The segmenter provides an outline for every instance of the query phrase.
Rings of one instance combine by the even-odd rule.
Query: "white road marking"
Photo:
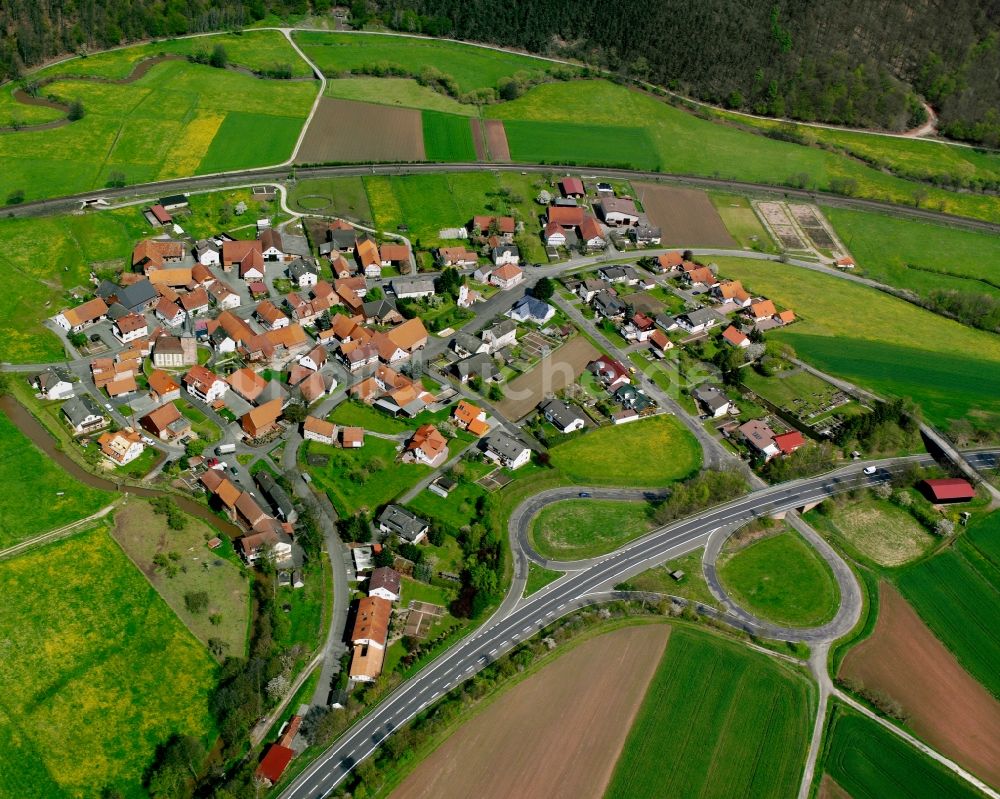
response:
[[[491,656],[497,652],[497,648],[495,648],[489,652],[490,657]]]

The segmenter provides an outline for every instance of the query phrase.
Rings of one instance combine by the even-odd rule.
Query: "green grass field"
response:
[[[825,208],[824,212],[847,247],[855,257],[860,273],[873,279],[926,296],[936,289],[992,294],[1000,299],[1000,238],[994,235],[963,230],[936,224],[844,209]]]
[[[445,162],[467,162],[476,160],[476,154],[472,139],[470,123],[467,117],[433,111],[424,110],[422,115],[424,143],[427,160]]]
[[[494,87],[502,77],[509,76],[519,71],[534,72],[546,72],[551,65],[540,59],[434,39],[368,34],[357,34],[297,32],[294,36],[297,43],[327,76],[336,77],[342,73],[381,63],[397,65],[413,75],[419,75],[426,66],[430,65],[453,78],[462,92]]]
[[[811,694],[809,682],[782,664],[714,635],[676,626],[672,631],[666,649],[617,764],[605,799],[658,799],[668,797],[794,796],[797,789],[809,739]]]
[[[686,598],[713,607],[718,604],[705,579],[702,564],[703,548],[694,551],[646,571],[629,580],[636,590],[669,594]],[[683,571],[684,575],[679,581],[669,575],[675,570]]]
[[[839,605],[839,592],[829,566],[796,532],[788,530],[761,539],[730,555],[724,554],[719,563],[719,577],[734,601],[749,612],[771,622],[798,627],[818,626],[832,619]]]
[[[381,78],[359,77],[328,80],[326,95],[337,98],[432,111],[464,116],[476,116],[477,106],[458,102],[449,96],[422,85],[412,78]]]
[[[524,120],[503,120],[511,157],[516,161],[535,163],[568,164],[629,167],[646,170],[658,170],[662,165],[647,131],[639,127],[615,126],[571,122]]]
[[[773,239],[758,218],[746,196],[715,192],[708,192],[710,198],[730,234],[743,248],[776,253],[778,249]]]
[[[416,424],[409,420],[396,418],[361,402],[347,401],[339,404],[334,410],[329,419],[339,425],[346,426],[356,426],[375,432],[393,435],[416,429]]]
[[[922,407],[927,418],[936,424],[965,416],[988,425],[990,416],[1000,415],[1000,338],[967,327],[877,291],[830,276],[793,267],[732,258],[716,258],[722,275],[742,280],[750,290],[765,295],[796,312],[800,321],[786,330],[770,332],[769,337],[792,345],[800,357],[821,369],[846,378],[882,394],[910,398]]]
[[[65,115],[61,110],[37,105],[29,105],[15,101],[13,94],[14,86],[8,84],[0,90],[0,127],[27,125],[44,123],[62,119]]]
[[[315,95],[316,83],[264,80],[231,71],[177,61],[158,64],[134,84],[120,85],[59,80],[46,87],[46,91],[67,100],[80,99],[87,111],[83,119],[57,129],[0,134],[0,157],[6,167],[0,175],[0,196],[5,197],[14,190],[24,190],[26,200],[105,187],[111,172],[121,172],[129,184],[227,169],[261,166],[283,160],[289,156]]]
[[[564,123],[645,129],[651,144],[645,163],[654,163],[664,172],[722,177],[757,182],[784,184],[798,175],[805,175],[810,186],[825,191],[835,179],[854,180],[858,196],[912,205],[915,191],[927,192],[924,206],[960,215],[1000,221],[1000,198],[988,195],[960,194],[892,176],[842,154],[766,137],[688,113],[638,91],[603,80],[580,80],[539,85],[514,101],[485,107],[484,115],[505,120],[530,120],[542,123]],[[563,163],[582,163],[591,145],[588,139],[586,150],[567,138],[556,156]],[[529,160],[530,149],[520,154],[511,142],[514,160]],[[608,135],[608,146],[614,146],[614,138]]]
[[[901,799],[921,799],[932,796],[938,799],[970,799],[981,796],[979,792],[878,724],[834,701],[825,734],[823,757],[826,771],[853,799],[881,799],[892,796]]]
[[[867,498],[836,506],[829,516],[816,513],[810,515],[810,521],[838,538],[849,547],[852,555],[884,567],[895,567],[900,566],[926,553],[935,542],[935,538],[906,510],[890,502],[873,498]]]
[[[191,55],[201,51],[210,52],[217,45],[224,46],[230,64],[257,71],[268,70],[280,64],[290,65],[294,77],[307,77],[312,75],[311,70],[279,31],[248,31],[240,34],[219,34],[200,37],[168,40],[109,51],[74,59],[43,69],[38,73],[40,77],[59,75],[78,75],[123,78],[130,74],[135,64],[144,59],[164,54]]]
[[[350,450],[326,446],[315,442],[308,442],[307,453],[330,456],[326,467],[303,466],[312,477],[317,488],[326,492],[338,513],[350,515],[364,509],[371,513],[398,496],[430,471],[429,467],[415,464],[394,464],[396,453],[396,442],[367,436],[363,448]]]
[[[475,502],[487,492],[474,482],[494,468],[492,464],[474,461],[468,462],[462,461],[461,465],[462,475],[457,485],[449,494],[448,498],[443,498],[427,490],[421,491],[413,501],[408,504],[409,508],[419,515],[431,521],[435,521],[456,531],[476,520]]]
[[[363,179],[359,177],[339,177],[333,178],[299,180],[289,188],[288,203],[292,209],[310,213],[319,213],[346,217],[369,224],[372,218]]]
[[[5,687],[0,702],[0,733],[5,767],[0,772],[0,796],[95,797],[105,787],[116,789],[130,799],[143,797],[142,772],[151,762],[156,747],[174,733],[192,735],[210,742],[213,724],[207,708],[215,665],[209,654],[185,628],[101,527],[0,563],[0,582],[4,587],[4,609],[0,617],[0,633],[6,653],[0,661],[0,677]]]
[[[906,569],[897,578],[897,586],[940,640],[954,653],[963,666],[995,696],[1000,697],[1000,673],[995,666],[1000,660],[1000,633],[995,620],[1000,617],[1000,566],[996,561],[996,538],[1000,529],[1000,520],[995,512],[990,518],[973,524],[974,537],[962,536],[945,552]],[[986,554],[977,547],[986,547]]]
[[[528,575],[525,587],[524,596],[528,597],[563,576],[563,572],[559,572],[547,569],[533,562],[529,563]]]
[[[0,501],[0,550],[27,539],[82,519],[114,501],[115,497],[110,493],[95,489],[78,482],[36,448],[13,424],[5,414],[0,413],[0,480],[11,489],[4,492]],[[17,490],[13,487],[24,486],[30,474],[30,491]],[[21,379],[18,375],[9,379]]]
[[[620,485],[632,487],[664,487],[695,472],[701,466],[701,452],[696,440],[672,415],[662,415],[650,419],[633,422],[623,426],[604,427],[553,447],[550,451],[551,463],[569,479],[582,485]]]
[[[575,499],[564,501],[545,507],[532,522],[531,541],[539,555],[552,560],[575,560],[596,557],[611,551],[644,534],[652,528],[652,507],[646,503],[591,499]]]

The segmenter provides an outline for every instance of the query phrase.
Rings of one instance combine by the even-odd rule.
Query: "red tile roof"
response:
[[[802,434],[798,431],[791,431],[786,433],[774,436],[774,441],[783,454],[790,454],[799,448],[805,445],[806,441]]]
[[[265,779],[273,785],[278,782],[294,755],[293,750],[278,744],[271,744],[256,771],[256,776]]]
[[[941,479],[929,479],[922,481],[935,501],[972,500],[975,496],[975,489],[967,480],[959,478],[943,478]]]

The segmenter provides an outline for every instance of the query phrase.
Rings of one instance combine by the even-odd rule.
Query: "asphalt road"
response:
[[[562,167],[554,165],[475,163],[436,163],[432,164],[366,165],[297,167],[281,166],[247,170],[230,173],[173,179],[118,188],[109,188],[6,207],[5,212],[12,216],[36,216],[79,209],[84,200],[99,198],[126,200],[172,193],[264,183],[288,179],[293,171],[296,178],[379,175],[399,175],[442,172],[526,172],[548,174],[572,174],[585,176],[599,173],[602,177],[659,181],[693,187],[759,193],[810,202],[821,202],[830,206],[885,212],[899,216],[942,223],[971,230],[1000,232],[1000,224],[965,218],[930,210],[821,192],[741,181],[676,174],[621,169]]]
[[[887,480],[892,469],[908,462],[929,463],[929,455],[875,462],[859,462],[831,474],[791,482],[752,493],[645,536],[600,559],[596,559],[522,600],[523,581],[515,580],[510,593],[518,598],[505,615],[499,611],[479,630],[457,643],[414,677],[406,681],[354,725],[296,779],[282,795],[286,799],[312,799],[325,796],[360,762],[370,755],[380,743],[419,712],[491,662],[556,619],[594,602],[606,600],[615,585],[659,564],[703,546],[714,530],[772,513],[790,510],[841,492]],[[978,465],[993,465],[997,452],[971,454],[968,458]],[[872,476],[863,475],[862,468],[868,465],[880,465],[880,472]],[[524,530],[531,516],[522,515]]]

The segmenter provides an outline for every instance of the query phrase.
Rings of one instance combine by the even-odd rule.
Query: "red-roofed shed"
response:
[[[967,480],[960,478],[943,478],[941,479],[928,479],[923,481],[922,486],[925,495],[932,501],[938,503],[963,502],[972,500],[975,496],[975,489]]]
[[[272,785],[278,782],[294,755],[293,750],[278,744],[272,744],[267,751],[256,771],[256,776]]]
[[[805,445],[806,441],[801,433],[797,430],[774,436],[774,442],[778,447],[782,454],[788,455]]]
[[[566,197],[581,197],[585,196],[585,191],[583,183],[579,178],[568,177],[559,180],[559,187],[562,194]]]

